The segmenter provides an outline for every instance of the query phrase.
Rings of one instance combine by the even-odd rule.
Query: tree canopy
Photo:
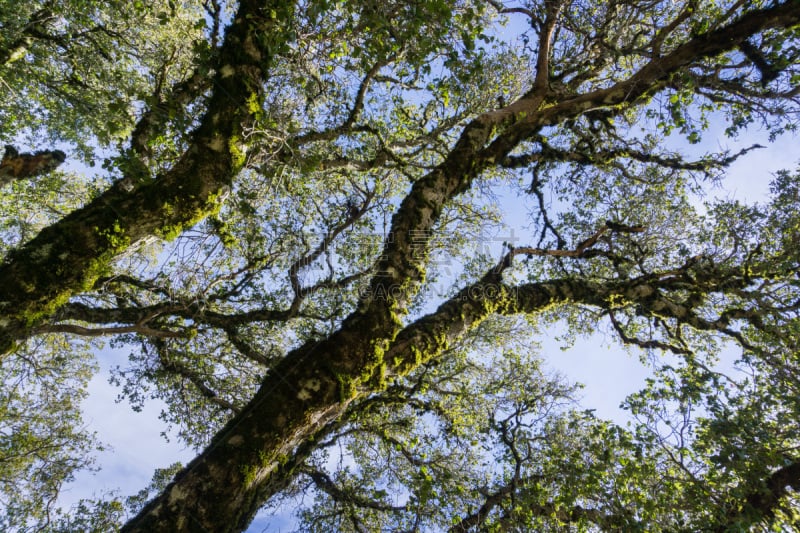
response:
[[[309,531],[731,531],[791,529],[800,522],[800,316],[800,169],[754,178],[772,182],[770,199],[759,203],[710,198],[708,188],[724,182],[728,167],[760,147],[699,153],[708,126],[720,124],[731,139],[766,130],[772,140],[797,129],[800,99],[800,2],[793,0],[304,1],[2,1],[0,12],[0,141],[7,144],[0,170],[0,372],[0,499],[7,510],[0,523],[7,530],[242,531],[260,510],[296,506],[299,528]],[[164,400],[163,422],[198,453],[194,461],[156,471],[151,485],[126,500],[117,494],[60,511],[57,495],[103,444],[81,420],[80,404],[106,343],[131,354],[113,379],[135,410],[151,399]],[[578,385],[550,371],[538,345],[558,328],[568,339],[602,330],[652,366],[652,376],[624,402],[632,422],[621,426],[577,405]],[[526,218],[517,238],[493,243],[486,236],[509,227],[512,212]]]

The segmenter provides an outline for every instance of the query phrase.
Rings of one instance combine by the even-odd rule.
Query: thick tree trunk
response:
[[[343,414],[352,400],[381,390],[388,379],[407,373],[440,354],[452,343],[492,314],[537,313],[556,305],[571,303],[607,308],[614,302],[637,303],[654,313],[674,312],[688,318],[690,310],[682,310],[669,299],[662,297],[662,292],[685,290],[685,281],[673,272],[664,277],[652,276],[604,284],[566,279],[514,287],[503,284],[500,269],[494,269],[478,282],[464,289],[430,315],[420,318],[387,339],[377,332],[382,320],[368,315],[353,315],[336,334],[317,344],[309,344],[292,351],[280,365],[270,372],[254,399],[221,430],[206,450],[186,467],[166,489],[123,528],[124,532],[225,531],[243,531],[266,499],[285,487],[295,473],[284,465],[293,463],[298,448],[306,452],[317,434]],[[702,272],[693,272],[701,289],[711,290],[717,283],[716,275],[704,277]],[[726,290],[736,290],[748,281],[732,272],[726,279]]]
[[[112,187],[94,201],[41,231],[34,239],[8,255],[0,266],[0,353],[7,353],[18,339],[26,337],[31,327],[49,316],[72,295],[90,289],[96,279],[106,271],[111,260],[129,248],[152,236],[169,239],[217,210],[224,199],[234,177],[243,166],[242,127],[257,112],[261,99],[260,89],[275,54],[281,50],[288,39],[293,2],[279,1],[263,3],[252,0],[244,0],[227,33],[214,82],[214,91],[207,110],[197,130],[192,134],[190,146],[171,170],[153,180],[137,185],[129,192],[118,186]]]

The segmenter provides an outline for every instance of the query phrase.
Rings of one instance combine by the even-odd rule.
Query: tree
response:
[[[135,407],[153,396],[168,402],[164,417],[199,454],[168,483],[165,472],[134,499],[123,531],[242,531],[261,507],[301,493],[317,498],[300,516],[309,529],[368,530],[733,530],[796,524],[800,469],[798,416],[798,173],[776,175],[771,203],[699,202],[703,189],[752,148],[691,158],[686,147],[699,142],[710,120],[725,122],[732,137],[760,125],[776,136],[796,128],[800,5],[794,0],[754,2],[639,1],[419,2],[240,1],[236,6],[207,0],[181,3],[34,2],[23,9],[4,4],[0,54],[6,98],[2,106],[4,139],[60,142],[71,158],[102,159],[104,171],[86,178],[69,171],[14,181],[3,189],[5,254],[0,270],[0,337],[5,385],[16,379],[84,390],[91,361],[63,350],[82,339],[106,336],[131,351],[131,364],[116,379]],[[626,401],[637,423],[626,429],[574,407],[574,386],[543,371],[530,345],[555,322],[576,336],[602,327],[652,359],[656,371],[643,390]],[[121,503],[84,504],[78,519],[34,512],[86,459],[54,471],[54,483],[36,485],[14,501],[20,511],[9,527],[101,528],[121,518]],[[494,195],[502,189],[531,202],[530,235],[487,253],[472,246],[487,224],[503,219]],[[96,442],[80,428],[74,405],[47,397],[50,388],[24,388],[8,401],[23,406],[50,398],[43,416],[61,416],[68,430],[34,432],[42,443],[65,437],[79,457]],[[25,455],[20,430],[5,422],[3,465],[17,477],[71,450]],[[715,364],[725,342],[738,346],[737,372]],[[344,449],[339,469],[325,466],[334,444]],[[664,147],[670,134],[686,139],[681,151]],[[519,29],[517,38],[504,38],[503,20]]]

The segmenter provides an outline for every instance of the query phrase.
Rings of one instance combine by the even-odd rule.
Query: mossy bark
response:
[[[285,465],[300,450],[307,450],[315,435],[340,418],[352,401],[378,391],[381,381],[406,374],[447,350],[449,345],[492,314],[538,313],[557,305],[580,304],[603,309],[635,305],[647,316],[661,313],[672,292],[679,293],[687,288],[685,279],[672,273],[664,276],[650,275],[628,280],[601,282],[567,279],[513,286],[503,284],[501,271],[493,269],[477,282],[461,291],[430,314],[402,328],[388,326],[381,315],[363,315],[351,317],[346,326],[322,342],[304,345],[290,353],[267,377],[254,399],[220,431],[209,447],[184,470],[163,493],[127,524],[123,531],[239,531],[245,528],[264,501],[285,487],[295,473]],[[737,268],[706,275],[700,270],[692,271],[699,291],[737,291],[748,283]],[[389,330],[391,337],[380,347],[370,333]],[[726,278],[725,289],[719,287],[719,276]]]
[[[173,168],[154,180],[140,184],[130,191],[114,186],[87,205],[41,231],[35,238],[8,255],[0,266],[0,353],[8,353],[16,341],[27,336],[31,327],[50,315],[73,295],[90,288],[115,257],[148,237],[156,236],[169,239],[217,210],[235,176],[242,167],[240,140],[244,126],[261,107],[261,89],[274,56],[282,50],[291,36],[292,2],[269,2],[243,1],[226,35],[213,85],[214,89],[206,112],[192,136],[190,146]]]

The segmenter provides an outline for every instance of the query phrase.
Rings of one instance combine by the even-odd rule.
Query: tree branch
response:
[[[775,471],[759,483],[758,487],[749,492],[743,499],[745,503],[740,509],[726,516],[726,522],[718,526],[713,530],[720,533],[730,531],[731,526],[738,527],[740,523],[752,524],[760,522],[769,523],[782,503],[782,499],[790,494],[790,488],[795,492],[800,491],[800,461],[795,460]]]
[[[316,488],[326,493],[334,500],[342,504],[355,506],[360,508],[386,512],[401,512],[407,509],[405,506],[393,506],[377,502],[360,496],[349,490],[340,488],[325,472],[307,466],[301,468],[300,472],[308,477],[313,481]]]
[[[45,174],[54,170],[65,161],[66,157],[65,153],[59,150],[45,151],[38,151],[34,153],[24,153],[20,154],[12,145],[6,145],[2,161],[0,161],[0,188],[16,180],[26,179]]]
[[[0,266],[0,353],[6,353],[13,348],[15,341],[28,335],[31,327],[48,316],[74,294],[92,285],[107,263],[130,247],[153,235],[170,237],[220,208],[234,177],[244,165],[241,142],[244,128],[252,119],[254,102],[261,103],[261,87],[276,54],[282,50],[290,36],[289,25],[294,4],[290,2],[278,2],[266,6],[254,0],[243,0],[229,28],[220,53],[219,66],[207,111],[191,136],[189,147],[173,167],[157,179],[138,185],[130,193],[114,186],[87,205],[41,231],[34,239],[9,254]]]

